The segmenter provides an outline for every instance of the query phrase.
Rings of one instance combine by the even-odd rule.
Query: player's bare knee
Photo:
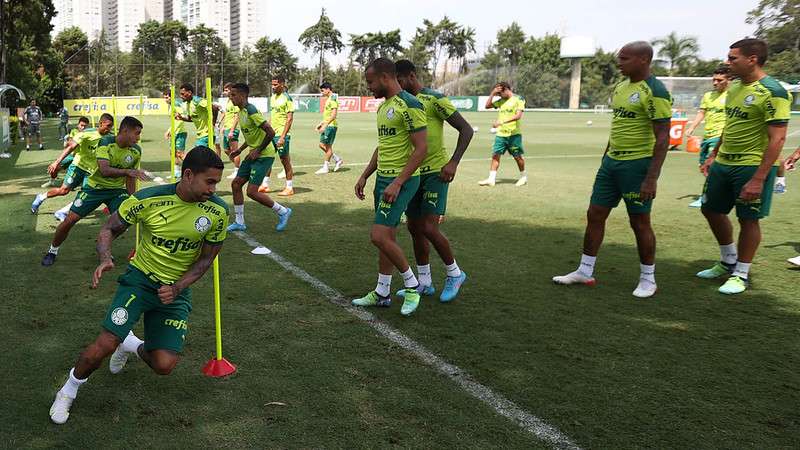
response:
[[[651,229],[651,225],[650,218],[649,214],[631,214],[629,218],[629,223],[634,232],[638,234],[639,233],[648,231]]]
[[[247,196],[252,199],[255,199],[258,195],[259,194],[258,189],[259,186],[253,184],[249,184],[246,190]]]
[[[174,369],[177,364],[178,360],[177,354],[171,352],[160,350],[156,350],[150,353],[151,358],[150,365],[154,372],[159,375],[169,375]]]

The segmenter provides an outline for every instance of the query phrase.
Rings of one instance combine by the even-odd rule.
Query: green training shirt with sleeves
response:
[[[259,147],[262,143],[266,136],[266,131],[260,128],[266,120],[254,104],[248,103],[239,112],[239,126],[248,146],[255,148]],[[276,157],[276,150],[272,144],[268,144],[261,152],[260,158],[267,157]]]
[[[134,169],[137,167],[141,157],[141,148],[136,144],[130,147],[119,147],[114,136],[107,135],[103,137],[97,149],[96,154],[97,160],[107,160],[110,167],[118,169]],[[104,177],[99,170],[95,170],[89,178],[87,182],[88,186],[93,189],[126,189],[126,177]]]
[[[520,120],[507,123],[504,122],[513,118],[519,111],[523,111],[525,107],[525,102],[523,98],[517,95],[512,95],[512,97],[505,99],[501,98],[501,99],[493,103],[494,107],[498,109],[498,122],[502,123],[497,129],[496,136],[505,137],[521,134]]]
[[[115,138],[112,134],[101,135],[96,129],[90,128],[78,133],[71,139],[78,145],[74,151],[75,156],[73,162],[78,167],[90,174],[94,173],[97,169],[96,156],[96,151],[104,137],[108,140]]]
[[[444,129],[444,122],[452,116],[456,109],[448,97],[435,90],[427,88],[423,88],[416,96],[423,106],[426,114],[427,122],[427,136],[428,152],[426,158],[420,166],[420,173],[423,174],[438,172],[449,160],[449,156],[444,147],[443,137]]]
[[[709,139],[721,136],[726,122],[725,103],[726,105],[727,92],[710,91],[704,94],[699,108],[705,111],[705,121],[703,139]]]
[[[333,111],[339,109],[338,94],[332,93],[326,100],[325,105],[323,111],[323,122],[329,122],[327,126],[332,127],[338,127],[337,119],[330,121],[330,120],[333,115]],[[337,112],[337,118],[338,116],[338,111]]]
[[[378,109],[377,114],[378,148],[378,175],[389,177],[395,177],[399,175],[407,163],[414,148],[410,138],[410,134],[427,129],[427,120],[423,104],[415,97],[404,90],[383,102]],[[411,175],[420,175],[418,169]]]
[[[294,112],[294,103],[291,97],[287,93],[283,92],[280,94],[273,94],[270,99],[270,123],[276,134],[276,137],[281,136],[288,120],[288,114]],[[286,134],[289,136],[290,132]]]
[[[196,128],[197,137],[203,137],[208,136],[209,128],[208,108],[210,107],[206,99],[198,96],[194,96],[185,106],[187,113]]]
[[[648,79],[632,83],[628,78],[615,85],[612,102],[613,115],[609,143],[608,156],[616,160],[631,160],[652,157],[655,143],[655,135],[653,131],[653,122],[670,122],[672,114],[672,97],[662,82],[651,75]]]
[[[225,110],[225,114],[223,120],[223,129],[229,130],[234,127],[234,122],[239,112],[239,108],[228,98]]]

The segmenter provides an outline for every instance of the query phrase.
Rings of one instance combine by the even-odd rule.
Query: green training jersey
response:
[[[70,138],[74,138],[77,134],[81,132],[78,128],[72,128],[68,134],[67,137]],[[86,130],[85,128],[84,131]]]
[[[427,88],[423,88],[421,92],[417,94],[417,98],[422,104],[426,113],[427,123],[427,136],[428,152],[426,157],[420,167],[420,173],[423,174],[437,172],[449,162],[449,156],[444,148],[443,137],[444,122],[457,110],[450,101],[448,97],[434,90]]]
[[[202,137],[208,136],[209,130],[209,124],[208,109],[210,106],[207,101],[207,100],[198,96],[194,96],[185,106],[188,115],[196,128],[197,137],[201,138]]]
[[[493,106],[498,109],[498,122],[504,122],[511,119],[520,111],[524,110],[525,106],[525,102],[523,98],[517,95],[513,95],[508,99],[501,99],[493,103]],[[497,136],[506,137],[521,134],[520,119],[509,123],[504,123],[498,127],[496,134]]]
[[[131,147],[119,147],[114,136],[107,135],[101,141],[96,150],[96,156],[97,160],[108,160],[110,167],[121,169],[133,169],[137,168],[141,157],[141,148],[135,144]],[[94,189],[126,189],[126,177],[105,177],[96,169],[88,179],[88,186]]]
[[[223,120],[223,129],[229,130],[233,128],[234,124],[239,112],[239,108],[228,98],[225,110],[225,114]]]
[[[90,174],[94,173],[97,169],[96,156],[96,151],[103,138],[110,139],[114,138],[113,134],[101,135],[95,128],[88,128],[78,133],[73,137],[73,141],[79,145],[74,151],[74,155],[73,164]]]
[[[205,202],[185,202],[176,193],[176,184],[149,187],[140,190],[123,201],[118,210],[118,214],[123,221],[131,225],[140,223],[140,243],[131,264],[146,274],[166,284],[172,284],[183,276],[199,257],[203,243],[222,244],[226,236],[226,228],[228,224],[228,207],[222,199],[215,195]]]
[[[287,123],[289,113],[294,113],[294,104],[292,98],[284,92],[280,94],[273,94],[270,99],[270,123],[276,134],[276,136],[281,136]],[[287,132],[287,137],[291,134]]]
[[[427,126],[427,120],[423,106],[417,98],[403,90],[381,104],[377,112],[378,150],[378,175],[389,177],[396,177],[402,172],[413,150],[410,134],[425,130]],[[419,175],[419,168],[413,174]]]
[[[768,125],[788,124],[790,117],[790,107],[791,99],[787,91],[772,77],[767,76],[759,80],[746,84],[739,80],[732,82],[729,88],[725,108],[727,118],[724,129],[721,146],[716,157],[717,162],[727,165],[759,165],[768,145]]]
[[[721,136],[726,121],[725,106],[727,96],[727,92],[710,91],[704,94],[699,108],[705,111],[705,121],[703,139],[715,138]]]
[[[339,105],[338,98],[338,94],[332,93],[326,100],[323,112],[323,122],[329,122],[327,126],[334,127],[338,126],[336,118],[331,121],[334,111],[337,111],[337,117]]]
[[[266,131],[261,127],[266,120],[254,104],[249,103],[239,111],[239,125],[247,145],[251,147],[256,148],[260,146],[266,137]],[[276,157],[276,152],[275,148],[270,142],[261,152],[260,157]]]
[[[653,122],[670,122],[672,114],[672,98],[663,83],[651,75],[648,79],[632,83],[628,78],[620,82],[614,88],[612,101],[613,115],[609,143],[608,156],[616,160],[634,160],[652,156],[655,143],[655,135],[653,131]]]
[[[186,116],[190,116],[186,108],[186,103],[179,99],[175,102],[175,112],[180,114],[185,117]],[[181,120],[175,120],[174,125],[175,135],[186,132],[185,127],[185,121]],[[167,108],[171,108],[171,104],[170,106]],[[168,131],[170,130],[168,127]]]

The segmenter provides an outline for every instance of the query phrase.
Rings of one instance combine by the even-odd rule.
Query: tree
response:
[[[350,34],[350,43],[351,49],[350,56],[352,60],[359,63],[362,67],[367,65],[371,61],[379,57],[385,57],[391,59],[395,59],[399,53],[404,50],[401,44],[401,39],[400,30],[397,29],[386,33],[380,32],[374,33],[370,32],[362,34]]]
[[[800,51],[800,0],[760,0],[758,6],[749,12],[745,22],[757,25],[756,36],[767,41],[771,54],[777,54],[786,50]]]
[[[512,67],[517,67],[523,54],[526,37],[520,26],[515,21],[508,28],[499,30],[496,37],[497,42],[493,50]]]
[[[674,76],[676,71],[680,67],[685,67],[697,61],[700,48],[696,38],[690,36],[682,37],[678,36],[675,31],[664,37],[655,39],[651,42],[653,46],[660,47],[656,56],[662,60],[660,62],[668,64],[668,71],[670,76]]]
[[[288,84],[293,84],[297,71],[297,58],[292,55],[280,38],[271,40],[267,37],[262,37],[256,42],[253,60],[258,67],[263,68],[265,77],[263,79],[265,83],[265,87],[271,80],[273,76],[282,75],[285,77]]]
[[[432,57],[428,42],[428,37],[423,29],[418,28],[415,34],[408,46],[401,54],[402,58],[407,59],[413,62],[417,69],[417,75],[424,84],[428,84],[432,82],[432,77],[429,68]]]
[[[306,29],[300,36],[298,40],[306,50],[310,50],[315,54],[319,54],[319,84],[322,83],[324,75],[324,54],[329,51],[335,54],[339,53],[343,49],[344,45],[341,41],[341,33],[335,28],[333,23],[327,16],[323,7],[319,21],[314,25]]]
[[[228,50],[224,43],[215,30],[202,24],[188,31],[189,47],[190,51],[188,55],[190,61],[194,61],[195,69],[194,73],[195,81],[195,89],[200,90],[199,84],[205,80],[209,75],[209,65],[218,61],[223,62]]]

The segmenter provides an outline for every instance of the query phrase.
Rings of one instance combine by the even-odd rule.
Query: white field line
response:
[[[272,250],[267,256],[288,272],[315,288],[332,303],[343,308],[352,315],[371,326],[377,333],[390,340],[418,358],[427,365],[447,377],[471,396],[483,402],[499,414],[511,420],[527,432],[559,449],[581,449],[578,445],[556,428],[543,420],[527,412],[489,387],[480,383],[464,370],[446,361],[423,346],[381,320],[365,309],[351,306],[342,294]],[[237,231],[233,233],[252,248],[264,246],[246,233]]]
[[[797,131],[794,131],[788,134],[787,137],[790,137],[800,134],[800,130],[795,130]]]

